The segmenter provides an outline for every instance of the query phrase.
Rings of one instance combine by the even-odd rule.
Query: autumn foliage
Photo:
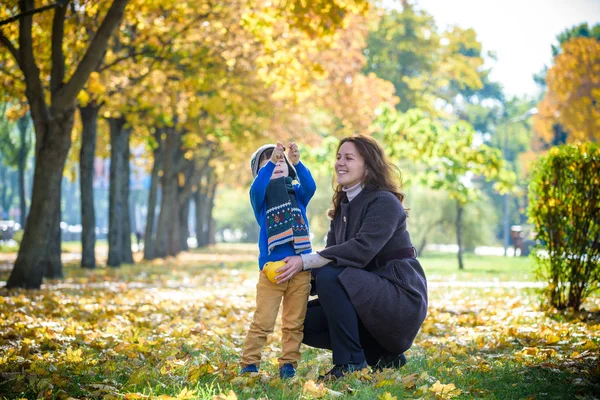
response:
[[[546,79],[547,87],[546,95],[539,105],[539,113],[534,118],[535,127],[542,140],[549,144],[553,142],[555,125],[560,124],[568,133],[568,141],[573,143],[591,141],[596,142],[600,140],[600,42],[597,38],[578,37],[566,41],[562,46],[561,53],[555,57],[553,67],[549,69]]]
[[[560,309],[570,308],[579,309],[586,298],[594,291],[599,289],[600,277],[600,222],[598,218],[600,207],[600,147],[596,144],[584,144],[580,145],[568,145],[552,148],[549,153],[538,161],[530,186],[531,199],[529,212],[543,251],[535,254],[541,272],[548,284],[546,291],[549,304]]]
[[[417,398],[427,399],[472,398],[526,398],[538,393],[554,393],[553,398],[568,398],[591,393],[600,372],[597,367],[600,298],[592,297],[585,303],[590,312],[570,315],[548,313],[539,309],[535,289],[537,283],[522,281],[529,268],[515,265],[519,260],[501,264],[502,274],[491,273],[491,259],[480,260],[481,267],[473,266],[470,274],[457,275],[454,265],[446,260],[421,259],[428,273],[430,304],[427,318],[413,346],[407,353],[408,363],[402,369],[379,372],[356,373],[336,383],[319,383],[316,377],[331,368],[331,353],[303,346],[297,379],[286,381],[279,380],[277,360],[281,350],[281,331],[279,323],[265,346],[260,374],[239,377],[239,358],[244,337],[252,317],[257,276],[254,246],[229,245],[188,253],[172,258],[115,269],[83,270],[73,263],[65,267],[65,280],[49,281],[38,291],[4,290],[0,299],[0,398],[57,399],[213,399],[309,399],[322,398],[386,399]],[[1,254],[0,259],[0,277],[7,277],[7,265],[15,254]]]

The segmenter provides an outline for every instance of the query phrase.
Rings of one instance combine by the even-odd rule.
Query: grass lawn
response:
[[[581,313],[562,313],[540,310],[538,298],[539,284],[534,281],[529,259],[467,256],[465,271],[458,271],[455,255],[431,254],[420,257],[429,279],[430,312],[412,348],[407,352],[408,364],[400,370],[385,370],[381,373],[357,373],[321,387],[315,378],[332,367],[329,352],[304,347],[297,378],[283,382],[278,378],[277,362],[281,339],[279,323],[265,348],[260,375],[249,377],[238,377],[240,349],[252,315],[257,274],[255,245],[220,245],[167,259],[110,269],[82,270],[74,263],[65,265],[65,280],[46,282],[40,291],[2,290],[0,298],[0,398],[12,398],[193,399],[300,399],[325,398],[380,399],[406,398],[593,399],[600,393],[598,347],[600,343],[600,297],[590,298]],[[9,269],[1,268],[0,281],[8,279]]]
[[[429,280],[442,281],[446,281],[450,280],[463,282],[476,281],[535,281],[536,277],[534,272],[535,268],[530,257],[511,257],[489,256],[480,256],[472,254],[467,254],[463,256],[464,265],[464,269],[459,271],[457,256],[453,254],[426,253],[419,258],[426,271]]]

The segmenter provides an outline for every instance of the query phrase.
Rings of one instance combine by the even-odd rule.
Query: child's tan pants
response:
[[[244,344],[241,362],[242,367],[252,364],[260,365],[261,353],[269,334],[273,332],[280,304],[283,298],[282,321],[282,354],[279,360],[279,367],[291,362],[296,368],[301,355],[299,350],[303,337],[303,327],[310,288],[310,272],[304,271],[297,273],[293,278],[282,284],[276,284],[269,281],[265,273],[261,271],[259,275],[259,281],[257,285],[256,308],[253,319]]]

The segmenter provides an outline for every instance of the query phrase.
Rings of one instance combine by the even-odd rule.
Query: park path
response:
[[[428,286],[430,289],[447,287],[466,288],[512,288],[516,289],[541,288],[545,286],[545,282],[529,281],[504,281],[496,280],[478,281],[465,281],[446,277],[442,280],[437,280],[435,276],[428,279]],[[250,250],[232,254],[221,249],[216,252],[191,252],[181,253],[177,258],[178,262],[192,263],[196,262],[207,263],[238,262],[251,262],[255,261],[254,247]],[[16,252],[10,253],[0,253],[0,272],[5,272],[10,271],[17,256]],[[62,259],[63,263],[77,263],[81,258],[81,252],[62,252]],[[107,253],[104,249],[96,250],[97,264],[102,265],[106,263]],[[142,259],[142,253],[137,251],[134,255],[135,262],[140,262]]]

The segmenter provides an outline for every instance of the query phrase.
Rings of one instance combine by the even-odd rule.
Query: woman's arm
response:
[[[322,267],[330,263],[332,261],[323,257],[318,253],[312,253],[308,254],[301,254],[300,256],[302,260],[302,269],[305,270],[313,269]]]
[[[302,254],[299,256],[290,256],[281,260],[287,264],[277,270],[277,274],[275,278],[278,284],[285,282],[290,279],[299,272],[312,268],[319,268],[331,262],[331,261],[321,256],[317,253],[312,253],[308,254]]]

